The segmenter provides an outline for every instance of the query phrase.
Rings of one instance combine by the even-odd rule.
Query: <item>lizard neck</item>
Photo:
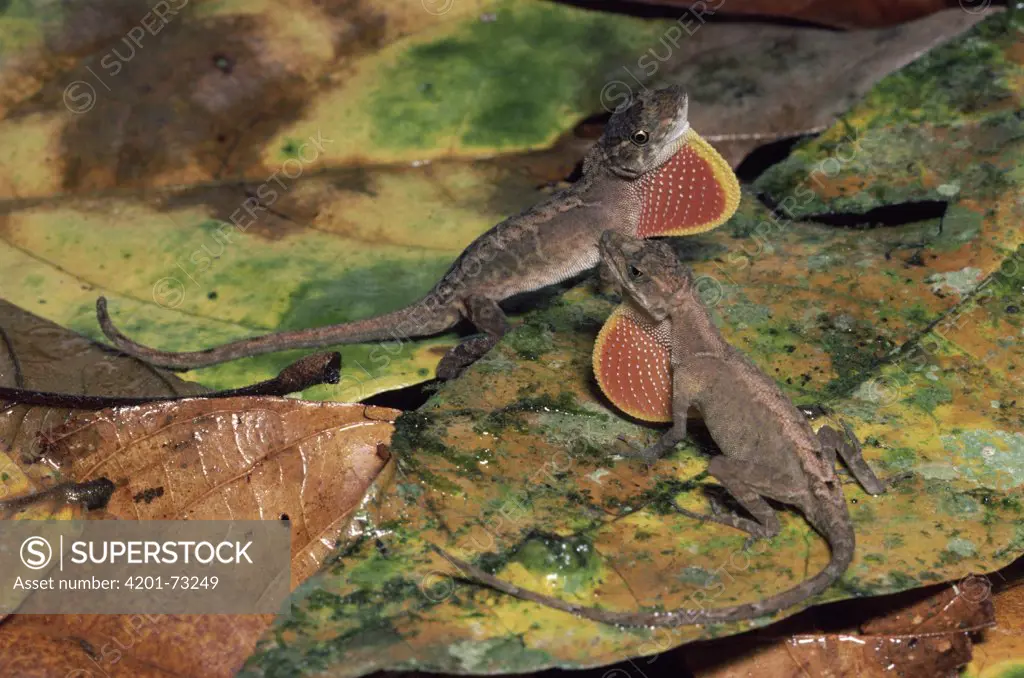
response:
[[[600,218],[595,220],[590,224],[594,233],[598,235],[605,230],[612,229],[628,235],[634,235],[638,224],[639,204],[635,198],[637,180],[629,180],[615,174],[609,167],[601,149],[595,145],[584,158],[581,177],[568,190],[569,194],[586,205],[601,205]]]
[[[687,357],[698,353],[716,355],[723,357],[728,353],[728,346],[713,321],[710,314],[697,295],[692,292],[684,292],[678,302],[672,306],[668,316],[673,326],[671,352],[673,365],[677,364]]]

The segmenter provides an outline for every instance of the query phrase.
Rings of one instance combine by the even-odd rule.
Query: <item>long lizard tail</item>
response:
[[[474,580],[510,595],[599,622],[623,626],[651,626],[668,627],[734,621],[768,615],[790,607],[825,590],[841,576],[852,560],[854,549],[854,532],[848,522],[841,526],[835,526],[826,537],[831,551],[830,562],[815,576],[787,590],[758,602],[720,608],[705,609],[683,608],[661,612],[619,612],[569,603],[559,599],[521,588],[485,572],[481,569],[455,557],[436,546],[430,546],[452,564]]]
[[[167,352],[145,346],[129,339],[115,327],[107,311],[105,297],[99,297],[96,306],[98,320],[104,334],[120,350],[155,366],[177,370],[185,370],[213,365],[235,359],[291,349],[321,347],[337,344],[350,344],[386,340],[399,340],[436,334],[452,328],[462,316],[454,304],[426,306],[425,299],[390,313],[368,319],[310,329],[281,332],[235,341],[204,350],[187,352]]]

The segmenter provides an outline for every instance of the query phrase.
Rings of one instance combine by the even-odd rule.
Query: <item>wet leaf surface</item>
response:
[[[292,524],[293,543],[292,586],[313,574],[348,524],[352,512],[389,457],[378,452],[378,445],[387,443],[396,410],[358,405],[304,402],[289,398],[249,397],[163,403],[108,410],[76,416],[54,433],[55,441],[44,450],[41,462],[80,482],[106,476],[118,486],[105,510],[114,518],[143,520],[288,519]]]
[[[165,371],[152,368],[134,359],[118,355],[69,331],[0,299],[0,386],[75,392],[99,395],[135,394],[177,395],[203,392],[203,388],[197,384],[185,382]],[[0,401],[0,501],[43,490],[58,482],[53,469],[38,463],[42,449],[53,437],[53,432],[71,416],[71,411],[59,408],[32,407]],[[47,502],[11,516],[0,511],[0,518],[68,520],[81,515],[81,508]]]
[[[971,110],[901,109],[889,115],[914,116],[881,146],[867,147],[855,158],[876,170],[861,174],[865,192],[897,202],[915,194],[888,159],[913,157],[931,186],[956,185],[943,218],[929,217],[860,230],[791,219],[748,199],[723,229],[673,243],[717,294],[708,300],[725,335],[768,371],[799,404],[825,404],[853,427],[865,445],[865,457],[882,475],[896,481],[884,496],[868,497],[850,480],[844,485],[858,537],[857,557],[839,583],[813,602],[895,592],[997,569],[1021,554],[1021,391],[1020,304],[1021,216],[1019,163],[1024,143],[1009,107],[1020,100],[1022,66],[1015,27],[997,16],[880,84],[840,125],[798,151],[804,180],[789,162],[774,169],[762,180],[778,203],[791,193],[823,207],[807,214],[834,213],[842,196],[814,182],[813,169],[841,163],[835,139],[861,131],[894,107],[882,94],[911,81],[937,98],[971,99],[957,88],[983,71],[993,83],[1011,83],[1004,96],[979,98]],[[624,420],[598,397],[589,366],[594,336],[614,304],[585,283],[526,319],[492,353],[415,412],[399,417],[393,448],[400,462],[395,483],[367,532],[296,601],[295,613],[264,638],[245,675],[361,675],[384,667],[457,673],[524,672],[554,666],[580,668],[663,651],[686,641],[733,634],[773,620],[656,631],[601,626],[452,579],[450,568],[425,548],[436,542],[518,584],[577,602],[630,611],[640,606],[721,605],[758,599],[799,582],[825,564],[827,549],[798,516],[787,510],[779,537],[744,552],[742,534],[714,524],[699,525],[669,509],[670,498],[691,510],[706,511],[706,435],[651,468],[609,456],[621,436],[641,445],[659,433]],[[965,146],[959,155],[951,152],[942,125],[954,125]],[[977,167],[992,165],[996,173],[979,175]]]
[[[207,390],[197,384],[183,381],[167,371],[153,368],[135,359],[120,355],[66,329],[0,299],[0,385],[44,391],[105,395],[193,395]],[[52,442],[55,434],[73,413],[63,408],[33,407],[0,401],[0,481],[0,499],[23,494],[30,489],[41,489],[56,483],[53,469],[38,463],[43,448]]]
[[[292,523],[291,575],[293,588],[318,569],[325,556],[345,538],[356,508],[376,495],[375,484],[389,457],[383,446],[390,436],[395,410],[333,403],[308,403],[282,398],[239,398],[214,401],[195,400],[106,411],[72,419],[56,436],[56,443],[45,450],[43,461],[78,479],[109,476],[119,485],[104,512],[107,519],[289,519]],[[0,628],[0,671],[13,675],[62,676],[73,670],[101,671],[107,676],[233,675],[275,615],[135,615],[13,615]],[[386,485],[389,472],[378,481]]]

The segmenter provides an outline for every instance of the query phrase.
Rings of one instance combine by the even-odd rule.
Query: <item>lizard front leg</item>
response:
[[[484,297],[469,297],[464,300],[465,316],[483,335],[468,338],[448,351],[438,365],[436,372],[438,379],[447,380],[455,378],[470,365],[489,351],[510,329],[508,319],[495,300]]]
[[[672,404],[673,426],[666,432],[652,445],[642,450],[634,448],[620,452],[621,456],[640,458],[651,464],[671,452],[678,443],[684,441],[687,437],[687,416],[691,401],[690,393],[687,387],[684,370],[680,369],[672,369]]]

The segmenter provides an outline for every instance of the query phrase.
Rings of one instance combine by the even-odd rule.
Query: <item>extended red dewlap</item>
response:
[[[642,420],[654,422],[672,422],[670,359],[669,348],[658,340],[653,326],[644,323],[623,304],[614,311],[598,335],[593,354],[593,365],[599,386],[611,402],[625,413]]]
[[[637,237],[643,238],[655,236],[686,235],[713,229],[731,217],[739,203],[740,191],[737,179],[726,161],[694,131],[690,129],[682,147],[656,171],[639,179],[641,208]]]

